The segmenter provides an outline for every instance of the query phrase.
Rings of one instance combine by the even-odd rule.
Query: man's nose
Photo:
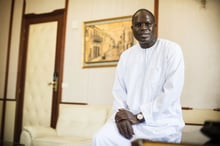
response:
[[[141,29],[147,29],[150,28],[146,25],[148,24],[143,23],[141,23]]]

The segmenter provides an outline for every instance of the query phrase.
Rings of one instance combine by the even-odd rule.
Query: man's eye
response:
[[[154,24],[151,23],[145,23],[146,26],[150,27]]]
[[[135,27],[141,27],[141,23],[137,23],[136,22]]]
[[[152,23],[146,22],[148,23],[137,23],[136,22],[135,27],[139,27],[137,28],[142,27],[142,25],[146,27],[152,27],[153,25],[153,23]]]

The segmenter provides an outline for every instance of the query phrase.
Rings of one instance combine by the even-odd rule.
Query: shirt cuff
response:
[[[152,123],[149,121],[152,121],[152,103],[145,103],[145,104],[140,106],[141,111],[144,116],[145,122],[148,123]]]

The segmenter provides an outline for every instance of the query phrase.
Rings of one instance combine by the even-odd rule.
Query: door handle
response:
[[[57,90],[57,86],[58,86],[57,80],[55,81],[49,82],[48,85],[53,87],[53,89],[56,93]]]
[[[53,82],[49,82],[48,85],[51,85],[53,86],[57,83],[53,81],[51,81]]]
[[[54,72],[53,81],[48,83],[48,85],[53,87],[53,91],[56,92],[57,92],[58,84],[58,75],[59,74],[55,73]]]

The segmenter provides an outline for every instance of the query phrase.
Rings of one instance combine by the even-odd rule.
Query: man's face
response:
[[[144,11],[139,11],[135,16],[132,23],[132,27],[131,27],[133,31],[134,36],[138,41],[140,43],[141,47],[148,48],[146,47],[151,47],[154,43],[156,39],[155,30],[155,23],[153,18],[148,12]]]

